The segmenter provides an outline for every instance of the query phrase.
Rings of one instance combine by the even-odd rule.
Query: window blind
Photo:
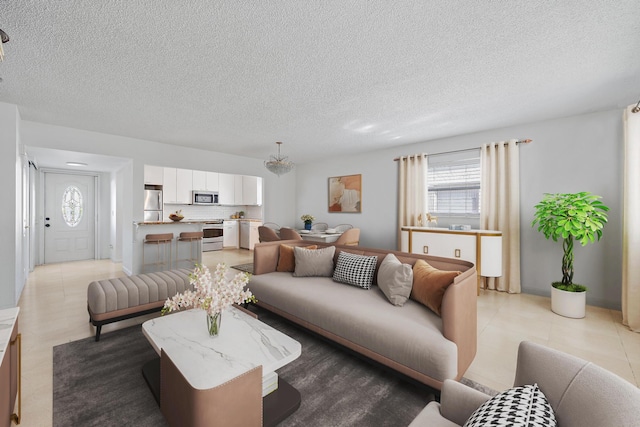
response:
[[[451,160],[429,161],[427,181],[428,191],[428,207],[430,213],[441,216],[454,216],[479,217],[480,211],[480,155],[470,158]]]

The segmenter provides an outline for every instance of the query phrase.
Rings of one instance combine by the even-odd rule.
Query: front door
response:
[[[45,176],[44,233],[44,264],[90,259],[95,259],[95,176],[90,176],[47,172]]]

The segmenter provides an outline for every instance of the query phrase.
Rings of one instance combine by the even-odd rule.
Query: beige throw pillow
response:
[[[384,259],[379,267],[377,279],[378,286],[392,304],[398,306],[403,306],[409,297],[411,293],[413,281],[413,271],[411,265],[401,263],[395,255],[390,253]]]
[[[298,277],[320,276],[325,277],[332,277],[334,268],[333,259],[335,249],[334,245],[329,247],[312,250],[299,247],[294,247],[295,265],[293,276]]]
[[[434,312],[439,315],[444,294],[446,289],[461,272],[459,271],[448,271],[440,270],[432,266],[423,260],[417,260],[413,267],[413,285],[410,297],[426,306]]]
[[[279,257],[277,266],[275,271],[282,272],[293,272],[295,269],[295,258],[293,246],[289,245],[281,244],[279,250]],[[317,245],[311,245],[303,248],[310,250],[317,249]]]

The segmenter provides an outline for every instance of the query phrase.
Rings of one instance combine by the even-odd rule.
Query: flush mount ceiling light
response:
[[[280,152],[280,147],[282,144],[282,142],[276,142],[278,149],[278,155],[271,155],[269,161],[265,161],[265,167],[271,172],[279,176],[287,173],[291,171],[295,166],[293,162],[286,160],[289,158],[286,156],[282,156]]]
[[[89,165],[87,163],[77,162],[70,161],[65,163],[69,166],[81,167],[85,167]]]
[[[2,44],[6,43],[10,40],[8,35],[2,30],[0,28],[0,41],[1,39],[0,48],[0,60],[1,62],[4,58],[4,52],[2,46]]]

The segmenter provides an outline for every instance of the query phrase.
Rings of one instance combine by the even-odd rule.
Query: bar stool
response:
[[[199,244],[203,239],[204,234],[201,230],[200,232],[181,232],[176,242],[176,258],[175,262],[176,268],[180,268],[180,262],[187,262],[188,264],[187,268],[192,268],[200,261],[200,257],[197,255],[202,252]],[[185,242],[189,244],[189,258],[179,258],[180,254],[180,242]]]
[[[171,252],[173,239],[174,237],[173,233],[164,233],[160,234],[146,234],[143,247],[143,261],[142,270],[145,271],[145,266],[151,266],[151,271],[155,271],[170,270],[172,263],[172,256]],[[148,245],[152,245],[156,246],[156,259],[154,262],[146,263],[145,250]],[[168,251],[168,257],[166,256]]]

